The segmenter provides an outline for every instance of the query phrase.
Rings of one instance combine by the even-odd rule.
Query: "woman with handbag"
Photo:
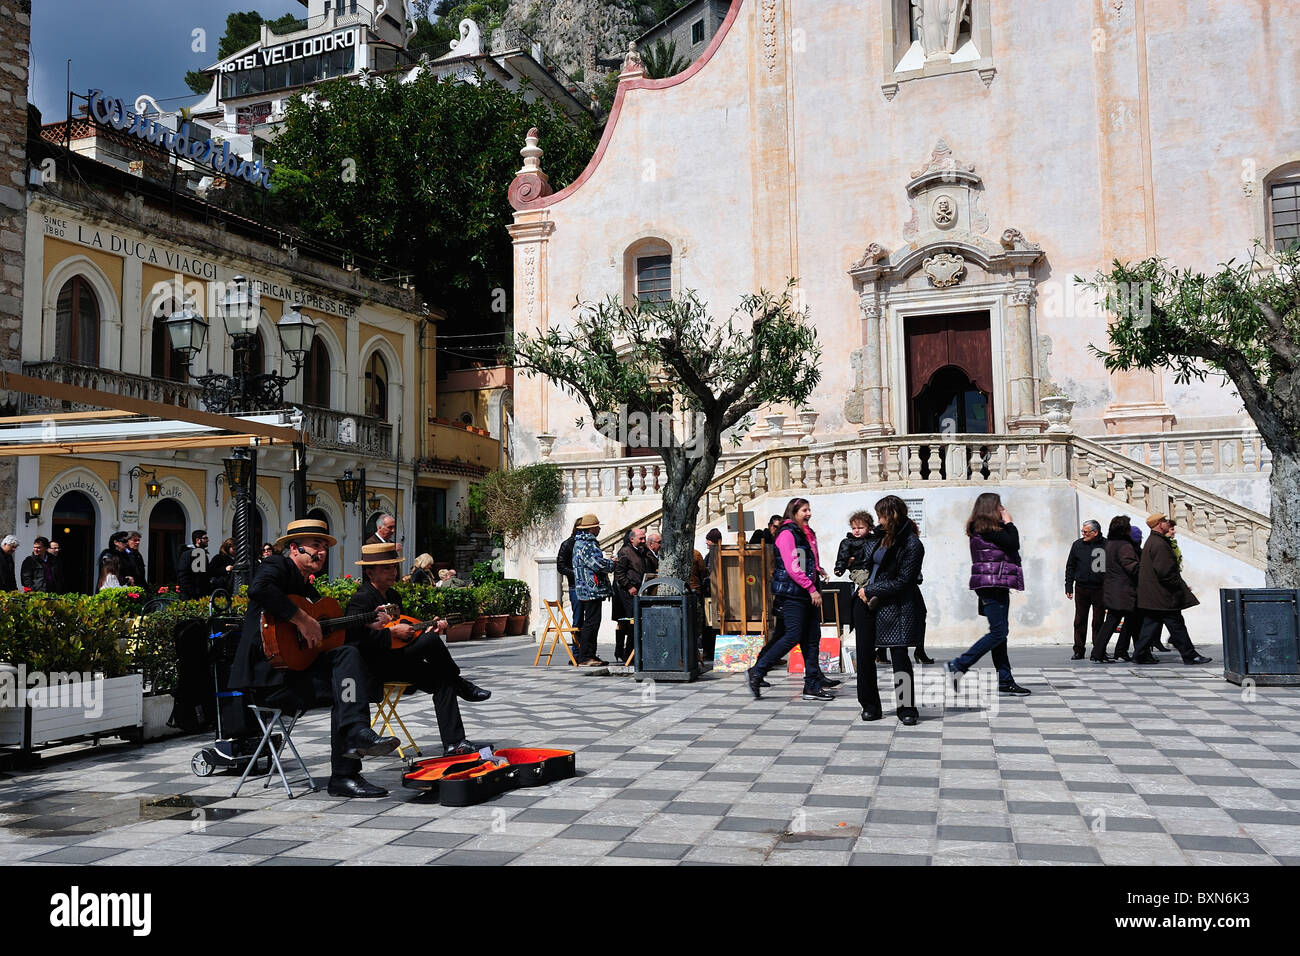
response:
[[[963,654],[946,665],[956,688],[961,676],[985,654],[990,653],[998,673],[1000,695],[1027,696],[1032,692],[1014,682],[1007,647],[1010,590],[1024,590],[1023,572],[1020,553],[1020,537],[1011,515],[995,492],[978,495],[967,526],[972,564],[969,588],[976,592],[979,614],[987,618],[989,631]]]
[[[771,584],[774,603],[784,622],[783,635],[766,646],[752,668],[747,673],[748,685],[755,699],[760,699],[765,676],[797,643],[801,647],[805,665],[803,699],[825,701],[836,699],[826,690],[840,682],[824,676],[819,663],[822,595],[816,584],[827,576],[820,565],[816,536],[809,524],[812,509],[806,498],[792,498],[786,507],[782,524],[775,538],[775,567]]]
[[[910,726],[918,722],[912,666],[908,656],[908,648],[921,646],[925,633],[927,609],[920,589],[924,551],[915,523],[909,518],[906,503],[897,496],[887,495],[875,504],[880,534],[875,538],[867,559],[870,570],[867,582],[856,591],[853,605],[855,630],[859,652],[858,698],[864,722],[881,719],[883,713],[876,677],[876,661],[870,647],[887,648],[893,663],[896,715],[902,724]]]

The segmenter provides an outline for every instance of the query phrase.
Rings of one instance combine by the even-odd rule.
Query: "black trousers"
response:
[[[578,636],[578,663],[597,657],[598,634],[601,622],[603,601],[599,600],[582,601],[582,620],[581,629]]]
[[[1157,642],[1162,626],[1169,630],[1169,640],[1185,662],[1197,657],[1197,652],[1190,638],[1181,610],[1167,611],[1145,610],[1141,633],[1133,655],[1135,659],[1151,653],[1152,647]]]
[[[404,648],[377,651],[366,657],[371,671],[378,681],[409,683],[432,698],[440,735],[444,746],[453,746],[467,738],[454,686],[460,677],[460,670],[439,635],[432,631],[427,631]]]
[[[852,604],[852,617],[857,646],[857,697],[860,705],[864,711],[881,712],[882,706],[877,681],[875,638],[875,615],[855,595]],[[915,710],[914,673],[906,645],[879,649],[888,651],[893,668],[895,705],[898,713]]]
[[[615,647],[615,658],[618,663],[623,663],[632,652],[634,641],[634,623],[631,617],[632,609],[630,603],[636,598],[628,597],[629,606],[619,609],[618,613],[626,613],[628,617],[617,617],[616,622]]]
[[[1086,634],[1089,610],[1092,610],[1092,640],[1095,647],[1103,628],[1103,589],[1101,585],[1084,585],[1075,582],[1073,597],[1075,608],[1073,634],[1073,649],[1076,654],[1083,654],[1086,648]]]
[[[283,684],[254,695],[265,705],[293,711],[324,703],[331,703],[331,773],[335,776],[351,776],[360,773],[362,761],[342,756],[349,738],[369,725],[369,703],[367,693],[371,677],[358,647],[346,644],[322,653],[308,670],[288,674]]]
[[[1115,632],[1122,616],[1123,622],[1114,651],[1115,656],[1129,653],[1130,647],[1136,644],[1144,619],[1143,611],[1135,609],[1124,610],[1107,609],[1100,635],[1094,638],[1093,656],[1100,656],[1105,653],[1110,638]]]

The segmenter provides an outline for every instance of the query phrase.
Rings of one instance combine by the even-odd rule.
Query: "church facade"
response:
[[[575,300],[650,298],[695,290],[722,320],[749,291],[781,289],[790,278],[822,344],[822,380],[806,408],[769,408],[721,468],[767,453],[762,467],[712,491],[697,532],[749,509],[760,524],[796,493],[814,500],[814,525],[834,542],[849,512],[890,491],[916,501],[929,547],[962,540],[962,523],[978,491],[998,490],[1033,540],[1028,603],[1012,621],[1045,638],[1069,635],[1060,577],[1081,519],[1160,509],[1181,514],[1191,579],[1204,590],[1262,582],[1257,536],[1267,537],[1267,455],[1233,391],[1214,378],[1184,383],[1154,372],[1108,373],[1094,350],[1107,345],[1104,297],[1077,283],[1122,262],[1158,255],[1201,271],[1254,254],[1266,269],[1270,250],[1295,239],[1300,127],[1287,91],[1300,63],[1287,38],[1300,32],[1300,10],[1270,5],[1120,0],[1094,4],[1016,4],[991,0],[737,0],[707,50],[684,74],[648,80],[630,53],[611,120],[595,157],[578,181],[555,193],[545,181],[545,130],[524,148],[525,164],[513,186],[516,332],[566,323]],[[544,380],[519,377],[515,385],[515,460],[556,460],[565,471],[571,506],[556,520],[553,537],[517,554],[521,572],[549,588],[546,558],[576,514],[597,510],[607,531],[652,516],[661,482],[656,466],[579,421],[586,410]],[[946,580],[937,597],[940,627],[962,619],[964,546],[935,559]],[[1144,296],[1136,289],[1106,289],[1103,295]]]

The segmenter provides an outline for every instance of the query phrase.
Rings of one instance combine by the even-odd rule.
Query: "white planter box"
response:
[[[0,707],[0,745],[34,748],[48,742],[142,726],[142,677],[138,673],[121,677],[26,689],[26,707]],[[30,739],[24,738],[25,714],[30,711]]]
[[[174,735],[180,732],[176,729],[168,726],[167,722],[174,708],[174,698],[169,694],[145,696],[142,703],[142,740],[148,741]]]

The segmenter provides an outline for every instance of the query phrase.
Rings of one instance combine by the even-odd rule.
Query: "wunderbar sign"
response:
[[[191,124],[184,123],[178,132],[142,114],[129,111],[120,99],[106,97],[102,90],[90,90],[88,94],[90,116],[95,122],[136,137],[145,142],[162,147],[180,157],[201,165],[210,166],[215,172],[241,179],[269,190],[272,168],[258,160],[250,163],[231,151],[228,142],[221,143],[219,149],[212,139],[198,140],[191,137]]]

